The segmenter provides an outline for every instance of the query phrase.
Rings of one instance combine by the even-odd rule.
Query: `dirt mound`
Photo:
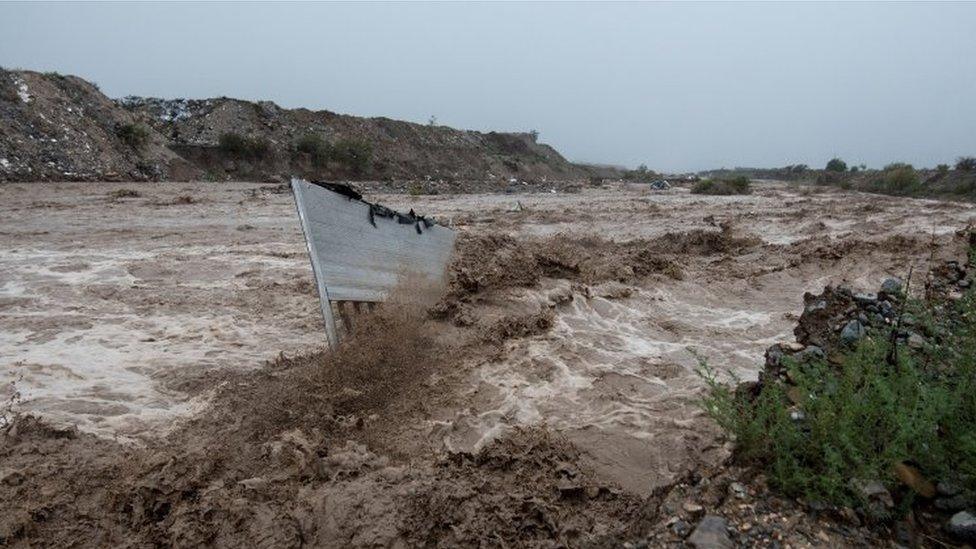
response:
[[[231,175],[293,173],[315,178],[396,179],[423,178],[450,182],[492,180],[507,185],[510,178],[532,181],[559,179],[581,179],[586,176],[583,170],[568,162],[551,147],[537,142],[534,134],[485,133],[378,118],[361,118],[324,111],[301,109],[284,109],[270,102],[253,102],[224,98],[200,100],[168,100],[128,97],[119,102],[128,110],[145,116],[157,130],[168,138],[172,146],[191,161],[214,173]],[[310,136],[332,145],[344,140],[367,143],[371,150],[371,162],[359,172],[339,163],[320,162],[298,149],[297,144]],[[268,158],[247,162],[220,154],[218,143],[226,132],[263,140],[272,147]]]
[[[195,177],[200,173],[167,147],[167,139],[147,125],[140,122],[140,117],[121,109],[90,83],[77,77],[27,71],[5,71],[0,69],[0,160],[0,181],[83,180],[154,180]]]
[[[75,76],[0,69],[0,175],[0,181],[175,180],[179,181],[221,178],[280,180],[292,175],[321,179],[390,180],[396,178],[418,180],[431,189],[462,191],[478,188],[501,189],[516,183],[551,184],[555,181],[585,180],[589,170],[566,161],[553,147],[537,142],[537,133],[486,133],[379,118],[362,118],[329,112],[282,108],[268,101],[254,102],[225,98],[197,100],[130,97],[115,102],[101,93],[95,85]],[[221,147],[221,137],[229,135],[238,148]],[[318,154],[316,147],[338,151],[331,156]]]

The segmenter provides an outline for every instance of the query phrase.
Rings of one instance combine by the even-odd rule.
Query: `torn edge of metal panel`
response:
[[[369,206],[369,223],[376,228],[375,218],[380,217],[394,220],[401,224],[410,225],[415,225],[418,234],[422,234],[424,230],[436,225],[448,228],[445,224],[435,218],[416,214],[412,209],[405,214],[382,205],[370,202],[364,199],[359,191],[349,184],[292,178],[292,188],[294,189],[297,183],[304,183],[322,188],[343,196],[350,200],[356,200]]]

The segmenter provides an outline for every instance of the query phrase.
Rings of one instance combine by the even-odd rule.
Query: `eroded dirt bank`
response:
[[[702,471],[724,459],[725,450],[695,404],[701,389],[690,347],[716,367],[755,377],[766,346],[789,337],[805,291],[817,291],[830,281],[872,289],[886,275],[920,272],[958,245],[954,233],[975,215],[969,206],[834,192],[809,192],[770,184],[749,197],[699,197],[677,190],[656,195],[637,188],[590,189],[576,195],[371,196],[393,207],[412,208],[448,219],[463,233],[448,295],[429,311],[381,311],[340,354],[329,357],[315,351],[321,335],[315,297],[290,196],[266,185],[136,185],[137,197],[108,196],[123,186],[47,185],[2,186],[0,322],[6,376],[25,397],[17,408],[100,437],[22,419],[8,428],[3,441],[3,536],[6,541],[60,544],[238,544],[258,538],[269,545],[569,544],[582,545],[640,538],[667,518],[676,480],[698,487]],[[120,443],[105,438],[116,434],[138,443]]]

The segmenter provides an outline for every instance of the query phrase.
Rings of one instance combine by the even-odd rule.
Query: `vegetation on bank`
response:
[[[694,194],[719,195],[743,195],[752,193],[750,178],[743,176],[723,179],[704,179],[697,182],[693,185],[690,192]]]
[[[321,168],[334,164],[356,175],[361,175],[367,172],[372,162],[372,145],[367,141],[356,139],[341,139],[331,144],[318,134],[306,134],[295,144],[295,151],[306,156],[314,167]]]
[[[328,162],[330,157],[331,149],[328,142],[318,134],[307,134],[300,139],[296,144],[295,148],[297,152],[307,155],[312,164],[317,167],[325,166]]]
[[[116,127],[116,135],[120,140],[133,149],[137,150],[141,150],[148,144],[149,138],[149,130],[145,125],[134,123],[130,123],[120,125]]]
[[[263,138],[255,136],[246,136],[235,133],[229,132],[222,134],[219,138],[218,147],[225,155],[242,160],[255,161],[259,161],[269,159],[272,155],[272,148],[270,142]]]
[[[347,138],[339,140],[333,144],[330,158],[336,162],[348,168],[353,174],[360,175],[366,172],[370,167],[372,160],[372,145],[368,142],[363,140]]]
[[[970,502],[976,492],[976,293],[970,289],[960,300],[946,304],[936,315],[933,303],[908,300],[905,305],[915,328],[925,334],[926,344],[913,349],[893,337],[867,337],[842,354],[803,362],[786,361],[788,384],[769,379],[759,385],[758,394],[738,391],[717,381],[714,372],[703,363],[702,374],[710,387],[702,407],[720,426],[734,437],[738,459],[761,467],[773,485],[787,495],[860,509],[873,518],[886,518],[892,509],[872,505],[865,487],[873,481],[882,483],[906,509],[921,492],[933,491],[936,481],[958,486]]]
[[[960,157],[952,168],[947,164],[942,164],[933,169],[917,169],[910,164],[898,162],[890,164],[879,170],[870,170],[863,166],[853,166],[845,170],[840,170],[841,165],[847,166],[841,159],[833,159],[825,169],[816,174],[816,183],[847,189],[898,196],[951,198],[969,200],[976,200],[976,157]]]

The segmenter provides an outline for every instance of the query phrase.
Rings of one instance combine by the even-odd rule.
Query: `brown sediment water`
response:
[[[371,193],[370,200],[439,217],[461,233],[447,297],[430,312],[376,323],[389,337],[366,338],[331,359],[322,354],[324,335],[309,265],[291,197],[274,186],[242,183],[199,185],[167,184],[21,184],[0,186],[0,381],[23,394],[16,410],[41,417],[50,426],[23,425],[4,455],[9,468],[39,471],[9,496],[50,507],[50,494],[83,488],[91,494],[57,516],[76,529],[88,504],[94,514],[106,501],[125,502],[106,528],[114,536],[169,543],[255,539],[245,531],[206,530],[196,520],[212,510],[256,524],[299,524],[298,537],[269,541],[269,546],[331,533],[352,545],[388,544],[414,530],[444,541],[436,513],[466,513],[453,541],[471,544],[485,528],[541,516],[512,502],[539,496],[553,522],[585,530],[591,543],[629,529],[636,500],[694,468],[722,460],[726,451],[696,404],[703,385],[695,371],[699,356],[724,374],[749,379],[757,374],[765,347],[790,337],[805,293],[838,282],[869,291],[887,276],[924,272],[928,264],[956,251],[956,232],[976,218],[971,205],[760,182],[749,196],[711,197],[618,184],[569,194],[407,196]],[[156,526],[125,513],[166,507]],[[369,510],[353,517],[323,503],[329,499]],[[585,487],[597,495],[567,504],[560,496]],[[0,528],[24,528],[31,520],[12,512]],[[108,194],[123,187],[137,189],[140,197],[117,199]],[[599,497],[606,485],[624,489],[622,500]],[[97,436],[59,434],[66,425]],[[469,491],[484,499],[462,506]],[[579,516],[609,524],[603,531]]]

